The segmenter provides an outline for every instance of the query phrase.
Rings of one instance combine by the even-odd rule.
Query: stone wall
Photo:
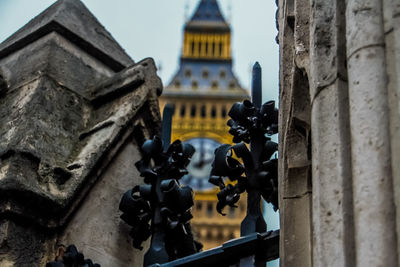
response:
[[[280,0],[279,4],[280,84],[280,154],[281,262],[282,266],[398,266],[398,242],[397,231],[400,221],[398,208],[400,204],[399,192],[400,186],[399,152],[400,116],[398,107],[399,75],[398,60],[400,44],[398,33],[398,13],[400,5],[390,0],[367,1],[363,0]]]
[[[147,139],[160,133],[160,114],[158,106],[158,97],[162,91],[162,84],[153,60],[148,58],[135,63],[82,3],[77,0],[59,0],[11,36],[0,45],[0,266],[44,266],[46,262],[55,260],[60,245],[76,244],[81,252],[104,266],[141,265],[143,252],[137,251],[131,246],[127,228],[119,218],[119,201],[124,193],[142,180],[136,170],[134,163],[141,156],[139,146]]]
[[[86,197],[80,208],[73,216],[60,236],[57,241],[57,246],[75,244],[86,257],[92,259],[103,266],[143,266],[143,252],[147,250],[148,244],[146,243],[143,251],[137,250],[132,245],[132,240],[129,235],[130,227],[123,221],[120,218],[121,213],[118,208],[121,197],[127,190],[135,186],[143,183],[142,179],[136,169],[131,166],[140,159],[140,153],[135,139],[131,136],[120,149],[120,151],[101,176],[97,183]]]

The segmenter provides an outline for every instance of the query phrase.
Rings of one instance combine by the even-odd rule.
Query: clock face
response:
[[[191,161],[187,168],[189,174],[185,175],[181,180],[182,183],[191,187],[195,190],[205,190],[210,189],[214,187],[214,185],[208,182],[212,167],[212,163],[214,159],[214,153],[215,149],[221,145],[221,144],[214,140],[206,138],[193,138],[184,142],[191,144],[196,150],[192,157]]]

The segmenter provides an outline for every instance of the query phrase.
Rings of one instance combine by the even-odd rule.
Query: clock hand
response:
[[[199,162],[198,162],[194,165],[198,168],[202,168],[203,167],[205,163],[204,158],[205,153],[204,152],[204,140],[202,139],[200,139],[200,149],[199,154],[200,152],[200,158]]]
[[[201,139],[201,160],[204,161],[204,153],[205,155],[204,151],[205,153],[204,148],[204,139]]]
[[[195,165],[196,168],[202,168],[206,162],[207,161],[205,161],[203,156],[201,156],[200,160]]]
[[[204,153],[203,157],[201,159],[198,163],[195,164],[196,167],[201,168],[205,165],[212,162],[214,160],[214,156],[206,157],[208,158],[204,157],[205,153]]]

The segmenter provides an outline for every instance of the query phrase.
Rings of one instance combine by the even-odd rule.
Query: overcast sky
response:
[[[198,2],[198,0],[82,0],[85,4],[135,61],[148,57],[153,57],[160,68],[159,74],[166,85],[177,69],[182,39],[182,31],[185,20],[193,11]],[[232,43],[234,63],[234,69],[243,87],[250,88],[251,66],[255,61],[259,61],[263,68],[264,101],[278,98],[278,47],[274,40],[277,33],[275,25],[275,16],[276,8],[274,0],[219,0],[223,13],[231,23],[233,32]],[[0,0],[0,43],[55,1],[56,0]]]
[[[199,0],[81,0],[136,62],[147,57],[153,57],[160,68],[159,74],[163,81],[164,85],[168,84],[177,69],[183,34],[183,26],[186,19],[191,15]],[[263,100],[278,99],[278,46],[275,41],[277,33],[275,19],[276,6],[274,0],[219,0],[222,12],[232,25],[232,46],[234,69],[243,87],[250,88],[251,66],[258,60],[263,68]],[[0,43],[4,40],[55,1],[56,0],[0,0]],[[279,228],[277,218],[268,222],[270,230]]]

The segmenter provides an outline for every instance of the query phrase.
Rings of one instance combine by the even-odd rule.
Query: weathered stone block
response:
[[[50,254],[55,243],[56,238],[55,231],[47,232],[28,223],[23,221],[13,221],[5,219],[0,220],[0,266],[9,267],[17,266],[26,267],[40,267],[45,265],[48,259],[47,255]]]
[[[346,80],[347,75],[346,66],[346,52],[345,47],[346,43],[345,32],[345,1],[339,0],[312,0],[311,3],[310,42],[310,90],[311,102],[315,96],[324,88],[334,83],[336,79]]]
[[[351,155],[349,124],[349,111],[347,91],[347,84],[338,79],[334,84],[326,88],[315,98],[312,109],[312,152],[313,160],[312,164],[313,190],[313,228],[314,266],[354,266],[354,238],[352,194]]]
[[[5,74],[5,78],[11,86],[10,91],[14,88],[20,87],[44,75],[49,76],[60,85],[68,88],[85,98],[90,98],[90,90],[100,82],[112,76],[114,73],[111,68],[105,65],[100,61],[85,53],[77,46],[56,32],[53,32],[46,35],[42,38],[19,50],[12,54],[0,59],[0,69]]]
[[[280,262],[281,266],[297,266],[301,267],[312,266],[312,260],[309,255],[312,248],[311,240],[309,238],[311,235],[311,217],[309,215],[311,211],[311,194],[309,193],[301,197],[283,198],[283,202],[279,205],[285,207],[285,212],[292,215],[290,216],[281,217],[281,226],[284,225],[285,227],[284,231],[281,230],[282,239],[281,240],[285,249],[280,253]],[[305,240],[309,240],[309,242],[305,242]]]
[[[374,0],[353,0],[348,2],[346,11],[347,25],[346,29],[347,43],[347,57],[351,57],[356,52],[364,47],[375,46],[384,47],[383,17],[382,19],[382,2]]]
[[[58,240],[58,244],[75,244],[84,253],[85,257],[93,259],[103,266],[141,266],[143,259],[142,252],[132,247],[132,240],[129,235],[130,227],[120,219],[121,213],[118,208],[121,197],[127,189],[143,183],[142,179],[136,169],[132,168],[134,162],[140,160],[140,154],[135,140],[131,136],[121,148],[120,152],[113,160],[104,172],[97,183],[86,197],[79,210],[75,213]]]

